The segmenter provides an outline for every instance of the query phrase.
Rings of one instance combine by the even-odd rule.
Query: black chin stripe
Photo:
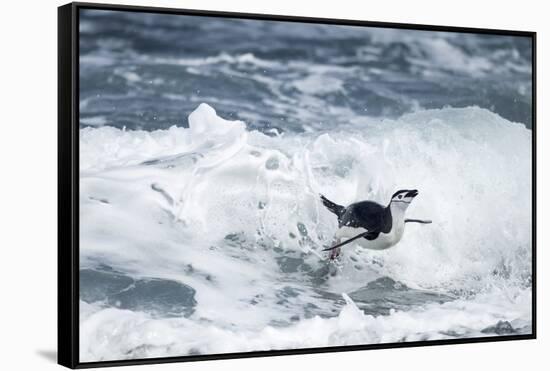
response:
[[[390,202],[399,202],[409,204],[412,202],[408,202],[403,200],[393,200]]]

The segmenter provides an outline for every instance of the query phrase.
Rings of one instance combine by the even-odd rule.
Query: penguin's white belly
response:
[[[380,250],[388,249],[398,243],[402,237],[404,230],[404,224],[395,227],[388,233],[380,233],[376,239],[372,240],[368,240],[365,238],[359,238],[351,243],[356,244],[365,249]],[[362,228],[343,227],[337,230],[336,236],[341,242],[347,239],[354,237],[359,234],[367,231]]]

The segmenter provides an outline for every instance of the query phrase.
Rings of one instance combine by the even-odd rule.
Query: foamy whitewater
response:
[[[395,342],[517,334],[531,332],[531,130],[478,107],[417,110],[394,119],[356,117],[338,125],[299,132],[256,131],[243,122],[222,119],[212,106],[202,103],[188,116],[188,127],[173,126],[166,130],[140,131],[109,126],[80,128],[80,258],[81,262],[80,355],[82,362],[120,359]],[[322,249],[331,244],[338,221],[319,201],[319,192],[341,205],[368,198],[386,205],[393,191],[410,187],[421,191],[408,210],[406,216],[434,220],[430,225],[407,224],[402,242],[386,251],[365,251],[353,244],[344,247],[342,260],[332,267]]]

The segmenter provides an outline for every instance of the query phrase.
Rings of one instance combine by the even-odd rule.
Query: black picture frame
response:
[[[90,3],[76,3],[64,5],[58,8],[58,363],[69,368],[83,368],[194,361],[334,352],[471,343],[535,339],[537,327],[536,302],[536,140],[537,133],[536,114],[536,32],[395,23],[320,18],[194,10]],[[475,338],[437,340],[315,348],[244,352],[240,353],[199,355],[158,358],[91,362],[79,362],[79,175],[79,11],[82,9],[115,10],[131,12],[139,12],[264,20],[356,26],[431,31],[439,31],[529,37],[532,41],[532,139],[532,326],[532,334],[490,336]]]

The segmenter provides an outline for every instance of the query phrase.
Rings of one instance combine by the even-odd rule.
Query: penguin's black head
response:
[[[396,192],[395,192],[392,197],[391,199],[391,203],[399,203],[410,204],[414,198],[418,195],[418,190],[400,190]]]

